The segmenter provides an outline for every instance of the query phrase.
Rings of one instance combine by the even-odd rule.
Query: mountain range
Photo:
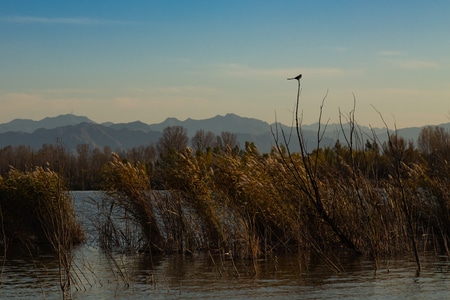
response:
[[[290,127],[280,124],[272,124],[256,119],[244,117],[229,113],[224,116],[218,115],[212,118],[200,120],[189,119],[182,121],[175,118],[167,118],[164,122],[153,124],[148,124],[138,121],[127,123],[97,123],[84,116],[78,116],[71,114],[61,115],[54,117],[48,117],[38,121],[26,119],[17,119],[0,125],[0,147],[24,145],[37,149],[41,148],[43,144],[56,144],[57,140],[61,141],[70,151],[75,151],[78,144],[87,144],[94,148],[101,148],[108,146],[115,151],[123,150],[143,145],[156,144],[161,136],[164,129],[169,126],[181,126],[187,129],[188,136],[192,137],[199,130],[210,131],[219,136],[223,132],[230,132],[236,134],[239,143],[242,148],[246,141],[254,143],[260,152],[266,153],[270,151],[275,144],[273,132],[282,128],[287,135],[296,133]],[[345,138],[341,126],[337,124],[327,124],[320,146],[331,146],[340,138],[342,145]],[[302,126],[302,132],[309,152],[317,147],[317,131],[320,125],[323,130],[325,125],[316,123]],[[387,139],[387,128],[370,128],[362,125],[358,129],[365,139],[372,140],[374,133],[381,143]],[[397,130],[398,134],[407,140],[416,140],[423,127],[412,127]],[[292,151],[298,151],[298,142],[293,137],[289,146]],[[450,129],[450,123],[438,125],[448,130]],[[348,133],[348,126],[344,124],[344,132]],[[279,140],[282,141],[282,136],[278,134]]]

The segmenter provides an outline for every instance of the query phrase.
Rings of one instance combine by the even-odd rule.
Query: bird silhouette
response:
[[[302,74],[299,74],[298,76],[291,78],[286,79],[289,80],[294,80],[295,79],[299,81],[302,77]]]

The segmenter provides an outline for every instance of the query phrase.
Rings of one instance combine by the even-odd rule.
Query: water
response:
[[[429,255],[422,255],[422,269],[420,276],[416,276],[416,266],[412,256],[400,259],[379,260],[378,271],[374,271],[374,261],[363,259],[351,259],[343,261],[342,266],[345,271],[336,273],[323,262],[291,254],[268,257],[254,263],[250,261],[239,262],[225,259],[221,256],[204,254],[188,255],[153,256],[141,254],[131,256],[116,254],[111,260],[98,248],[93,239],[88,239],[88,243],[78,248],[75,253],[74,268],[77,272],[77,284],[72,290],[72,298],[77,299],[262,299],[446,299],[450,296],[450,264],[446,258]],[[9,254],[6,260],[2,259],[0,299],[18,298],[23,299],[60,299],[62,295],[59,286],[59,276],[57,258],[50,256],[41,256],[31,259]],[[78,214],[85,228],[91,227],[91,218],[96,212],[96,205],[88,198],[96,196],[91,192],[74,192]]]

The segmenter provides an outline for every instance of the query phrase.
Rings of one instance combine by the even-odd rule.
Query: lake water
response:
[[[379,261],[377,271],[374,270],[374,262],[363,258],[344,260],[342,267],[344,271],[337,273],[324,263],[315,259],[291,254],[273,256],[254,262],[229,260],[217,255],[200,254],[187,255],[152,256],[143,254],[130,256],[117,254],[110,259],[89,238],[87,243],[76,250],[73,266],[78,277],[76,287],[72,289],[72,298],[77,299],[255,299],[434,299],[445,299],[450,297],[450,264],[447,257],[438,257],[427,254],[422,256],[422,269],[420,276],[416,276],[416,266],[412,256],[400,259],[385,259]],[[6,260],[2,258],[2,266],[0,293],[0,299],[61,299],[57,260],[50,256],[40,256],[34,259],[19,257],[9,254]],[[90,216],[97,209],[90,199],[96,195],[91,192],[74,192],[77,209],[84,226],[89,228]]]

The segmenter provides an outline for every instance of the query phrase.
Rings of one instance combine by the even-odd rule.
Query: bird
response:
[[[302,77],[302,74],[300,74],[297,76],[292,78],[288,78],[287,80],[291,80],[295,79],[299,81]]]

